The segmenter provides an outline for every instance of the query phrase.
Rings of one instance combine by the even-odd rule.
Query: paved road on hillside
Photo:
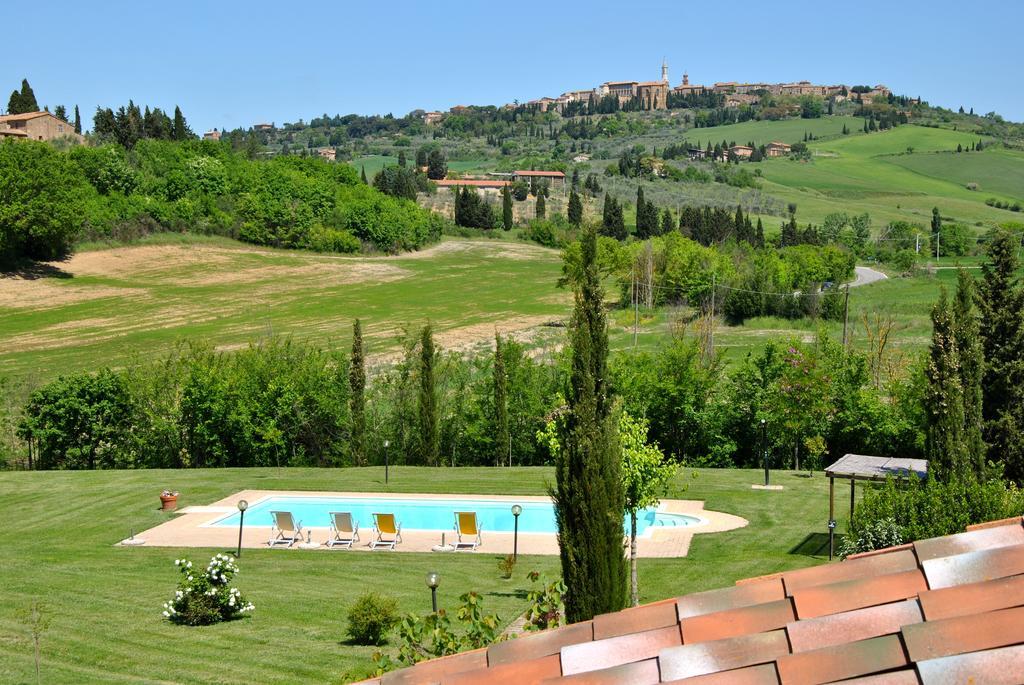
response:
[[[849,283],[850,287],[856,287],[887,279],[887,275],[881,272],[871,268],[862,266],[855,266],[856,279]]]

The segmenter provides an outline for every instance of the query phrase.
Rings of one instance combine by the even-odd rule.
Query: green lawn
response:
[[[123,364],[136,356],[151,360],[182,340],[204,340],[225,350],[240,347],[271,334],[346,345],[354,317],[362,317],[371,355],[394,349],[402,326],[433,322],[444,346],[458,346],[493,338],[494,330],[524,329],[568,314],[571,296],[555,287],[560,271],[560,253],[531,244],[485,240],[447,240],[427,251],[391,257],[350,257],[258,248],[224,239],[172,236],[153,239],[123,249],[84,251],[56,267],[55,273],[33,280],[0,278],[0,374],[19,379],[44,379],[67,371]]]
[[[705,145],[710,140],[713,144],[722,140],[733,141],[742,144],[752,141],[758,146],[774,141],[778,141],[791,144],[804,140],[804,134],[810,134],[819,138],[832,138],[841,136],[844,125],[850,130],[850,137],[860,136],[863,123],[863,118],[848,116],[836,116],[814,119],[791,119],[776,121],[750,121],[722,126],[691,129],[686,132],[686,139],[694,144],[699,140]]]
[[[162,603],[172,596],[177,576],[172,560],[186,555],[202,563],[213,550],[114,547],[132,526],[138,532],[166,519],[157,509],[159,491],[166,487],[181,490],[180,505],[206,504],[244,488],[500,494],[543,494],[554,473],[548,468],[432,469],[403,467],[391,469],[390,488],[384,488],[382,469],[249,469],[107,472],[0,472],[0,542],[4,591],[0,595],[0,683],[35,683],[28,611],[38,601],[46,626],[41,638],[41,683],[259,683],[342,682],[367,673],[373,649],[345,643],[345,608],[365,589],[381,590],[398,598],[402,611],[428,612],[430,599],[422,577],[429,569],[441,572],[440,605],[451,608],[461,593],[473,590],[483,593],[485,606],[509,622],[525,608],[526,572],[536,569],[551,579],[558,571],[558,557],[522,557],[511,581],[500,580],[496,554],[451,555],[245,550],[236,584],[257,606],[252,617],[207,628],[178,627],[161,619]],[[773,482],[786,486],[782,492],[751,491],[750,485],[762,479],[760,470],[700,470],[679,475],[670,496],[705,500],[707,508],[744,516],[751,524],[737,531],[696,536],[687,559],[640,560],[641,600],[648,601],[731,584],[737,579],[820,563],[826,556],[827,480],[820,474],[773,473]]]
[[[930,153],[918,153],[890,158],[890,162],[925,176],[950,182],[963,186],[969,183],[978,183],[977,194],[984,198],[996,196],[1001,199],[1024,200],[1024,152],[1005,149],[989,149],[979,153],[956,153],[952,152]]]
[[[368,179],[371,183],[373,178],[384,166],[397,165],[398,161],[397,156],[367,155],[350,161],[349,163],[359,171],[364,169]],[[407,155],[414,163],[415,159],[415,151],[408,151]]]

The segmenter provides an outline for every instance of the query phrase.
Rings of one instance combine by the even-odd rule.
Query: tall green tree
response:
[[[670,209],[666,208],[663,213],[662,217],[660,233],[664,235],[673,232],[675,225],[675,223]]]
[[[509,186],[505,185],[502,190],[502,221],[503,229],[507,231],[511,230],[514,222],[512,197]]]
[[[1016,274],[1019,267],[1016,236],[1006,231],[1000,231],[994,235],[988,250],[989,259],[982,267],[982,278],[979,285],[980,330],[985,360],[983,383],[983,417],[985,421],[984,437],[989,447],[989,458],[1003,463],[1005,475],[1019,483],[1024,481],[1024,294]]]
[[[446,157],[440,149],[432,149],[428,155],[427,172],[428,178],[432,180],[440,180],[446,178],[448,170]]]
[[[960,359],[960,376],[963,393],[964,425],[964,446],[970,469],[979,478],[984,476],[987,448],[983,439],[983,395],[984,355],[980,334],[980,327],[975,303],[977,292],[975,281],[963,268],[958,273],[958,287],[953,305],[954,327],[954,337]]]
[[[362,183],[368,185],[368,181],[367,176],[365,170],[365,165],[364,165],[362,166],[361,167],[361,174],[360,176]]]
[[[500,334],[496,333],[495,338],[495,352],[493,368],[493,391],[495,426],[495,465],[499,466],[507,462],[509,456],[511,443],[509,419],[508,385],[509,381],[506,364],[505,344]]]
[[[39,111],[39,107],[32,89],[27,80],[23,79],[20,92],[17,90],[13,90],[8,103],[7,114],[21,114]]]
[[[657,445],[648,443],[648,423],[646,419],[634,418],[623,410],[619,425],[619,433],[622,445],[622,471],[626,509],[630,517],[630,602],[633,607],[639,604],[637,560],[637,518],[640,511],[657,505],[667,489],[668,484],[676,469],[672,464],[666,462],[663,453]]]
[[[191,139],[194,135],[187,123],[184,116],[181,111],[179,106],[175,106],[171,135],[172,139],[180,141]]]
[[[933,308],[931,316],[933,328],[929,357],[925,371],[928,384],[925,394],[924,403],[926,415],[925,455],[929,462],[929,475],[944,482],[963,476],[968,464],[964,447],[964,397],[961,377],[960,358],[956,343],[954,317],[950,308],[946,291],[943,287],[939,300]]]
[[[626,601],[627,570],[623,546],[623,522],[625,499],[621,474],[621,446],[618,433],[619,407],[608,385],[608,337],[597,257],[597,236],[592,226],[586,230],[582,239],[582,272],[575,296],[575,305],[569,335],[572,352],[570,378],[566,391],[567,406],[559,420],[558,433],[560,447],[556,460],[556,486],[551,494],[555,505],[563,580],[568,588],[564,598],[567,619],[571,622],[587,620],[597,614],[620,610]]]
[[[66,122],[68,121],[66,108],[62,105],[55,106],[54,116]]]
[[[536,218],[541,219],[545,218],[546,214],[546,202],[545,197],[543,193],[538,193],[535,204],[535,214]]]
[[[398,166],[404,168],[407,166],[407,160],[405,150],[401,150],[398,155]]]
[[[581,200],[574,184],[571,190],[568,205],[567,213],[569,222],[578,228],[581,224],[583,219],[583,208]]]
[[[420,347],[418,410],[420,464],[435,466],[439,464],[440,441],[438,407],[436,367],[437,357],[433,339],[432,328],[429,323],[421,330]]]
[[[82,134],[81,118],[78,105],[76,103],[74,110],[74,131],[78,134]]]
[[[360,319],[356,318],[353,325],[353,337],[349,370],[351,429],[351,441],[350,448],[354,465],[361,466],[366,463],[366,403],[365,399],[366,377],[365,361]]]

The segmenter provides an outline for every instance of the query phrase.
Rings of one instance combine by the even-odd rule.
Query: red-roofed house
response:
[[[462,186],[473,187],[483,191],[498,191],[512,183],[506,180],[478,179],[443,179],[434,181],[438,188],[457,188]]]

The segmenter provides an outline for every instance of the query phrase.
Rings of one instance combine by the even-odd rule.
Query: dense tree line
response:
[[[197,137],[190,129],[180,108],[176,106],[172,117],[159,108],[150,109],[148,105],[142,111],[132,100],[125,106],[120,106],[116,111],[109,108],[97,108],[93,122],[93,134],[102,142],[115,142],[128,149],[133,148],[140,140],[147,139],[183,141],[193,139]]]
[[[262,245],[344,252],[358,251],[363,244],[388,252],[415,249],[438,239],[444,220],[407,200],[390,197],[360,183],[353,168],[312,158],[283,157],[254,163],[225,144],[202,141],[177,142],[140,139],[130,150],[114,143],[97,147],[77,146],[63,153],[44,143],[29,141],[0,143],[0,233],[0,252],[6,258],[51,258],[68,252],[78,237],[90,239],[128,239],[161,230],[219,234]]]

